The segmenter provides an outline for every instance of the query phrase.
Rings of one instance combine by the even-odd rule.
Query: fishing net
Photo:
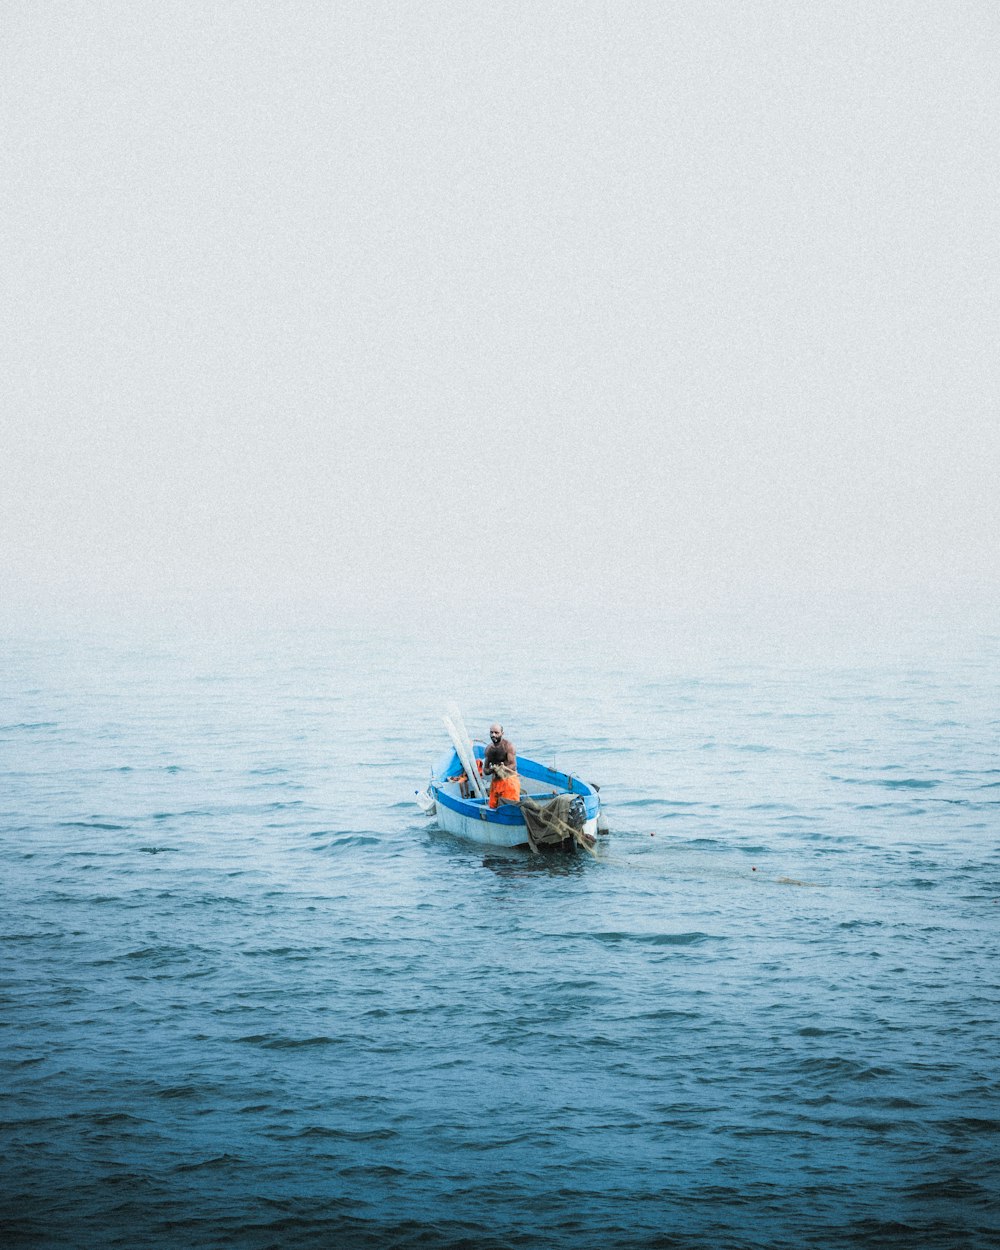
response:
[[[529,845],[534,853],[539,853],[542,846],[552,846],[572,839],[576,846],[596,856],[594,836],[585,832],[586,811],[581,796],[563,794],[542,803],[523,795],[519,805],[525,820]]]

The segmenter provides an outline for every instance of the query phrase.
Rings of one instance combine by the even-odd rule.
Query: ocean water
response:
[[[789,650],[658,636],[640,648],[615,634],[553,629],[496,647],[403,630],[266,630],[240,635],[6,638],[0,662],[0,1240],[5,1247],[215,1246],[264,1247],[989,1247],[1000,1229],[1000,1044],[997,943],[1000,926],[1000,638],[917,635],[896,646]],[[499,716],[519,750],[571,769],[600,784],[611,829],[597,857],[484,850],[437,831],[412,802],[445,738],[439,716],[455,697],[475,733]]]

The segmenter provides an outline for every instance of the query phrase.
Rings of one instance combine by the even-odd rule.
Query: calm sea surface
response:
[[[771,650],[655,645],[629,650],[611,631],[492,644],[325,630],[197,639],[5,640],[0,660],[0,1240],[5,1246],[584,1247],[988,1247],[1000,1230],[1000,973],[1000,638],[980,635],[801,658]],[[498,717],[521,752],[567,767],[600,784],[611,828],[598,858],[486,851],[437,831],[412,802],[446,740],[439,716],[454,697],[477,735]]]

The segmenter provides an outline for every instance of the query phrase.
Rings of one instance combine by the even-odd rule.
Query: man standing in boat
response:
[[[501,800],[518,803],[520,796],[520,782],[516,772],[516,753],[513,744],[503,736],[503,728],[498,722],[490,726],[490,744],[485,748],[484,773],[492,778],[489,795],[489,807],[495,809]]]

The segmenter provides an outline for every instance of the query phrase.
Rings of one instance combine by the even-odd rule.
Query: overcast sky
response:
[[[304,605],[333,619],[348,607],[532,593],[544,585],[656,611],[828,598],[940,596],[954,604],[1000,602],[1000,217],[998,183],[1000,12],[994,2],[574,3],[371,3],[43,3],[2,0],[2,31],[0,537],[0,619],[157,610],[165,603]]]

